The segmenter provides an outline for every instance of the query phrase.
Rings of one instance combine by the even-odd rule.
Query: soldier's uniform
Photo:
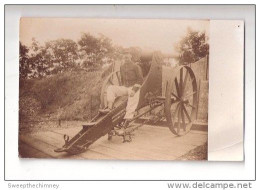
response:
[[[113,104],[116,98],[122,96],[128,96],[128,100],[126,110],[125,119],[129,119],[133,118],[136,108],[138,104],[139,98],[140,89],[137,90],[133,96],[130,95],[133,89],[135,89],[134,86],[141,86],[143,82],[143,78],[142,73],[140,67],[136,64],[129,60],[127,60],[120,68],[121,77],[123,86],[114,85],[110,85],[107,89],[107,101]]]

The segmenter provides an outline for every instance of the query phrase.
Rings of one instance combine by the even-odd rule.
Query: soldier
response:
[[[134,117],[135,111],[138,104],[139,98],[140,88],[143,82],[143,76],[140,67],[132,61],[132,56],[129,52],[124,55],[124,62],[122,66],[121,64],[120,70],[122,81],[123,86],[113,85],[108,86],[107,91],[107,106],[105,109],[101,109],[100,112],[105,113],[107,113],[114,108],[113,107],[116,98],[122,96],[128,96],[128,100],[126,109],[126,113],[124,117],[125,120],[128,121]]]

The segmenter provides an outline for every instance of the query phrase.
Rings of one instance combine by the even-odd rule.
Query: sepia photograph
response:
[[[204,161],[208,160],[208,113],[209,77],[210,20],[143,19],[122,19],[52,18],[20,17],[19,47],[19,158],[40,158],[105,160],[199,160]]]

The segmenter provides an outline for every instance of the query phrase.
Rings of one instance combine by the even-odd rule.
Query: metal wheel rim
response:
[[[165,112],[166,118],[170,129],[172,133],[178,136],[181,136],[186,134],[190,131],[194,121],[196,119],[197,97],[197,92],[198,92],[196,80],[195,76],[191,68],[187,66],[181,66],[175,71],[175,75],[168,81],[166,89]],[[187,83],[187,76],[191,77],[190,78],[191,85],[192,89],[192,94],[188,94],[192,97],[192,103],[186,100],[184,96],[188,96],[186,95],[185,94],[185,90]],[[175,110],[172,114],[171,108],[173,104],[177,105]],[[190,113],[187,113],[187,106],[191,106],[191,108]],[[176,95],[175,100],[177,100],[173,102],[172,97]],[[176,89],[177,93],[172,93],[174,88]],[[179,79],[178,81],[178,77],[179,75]],[[179,93],[178,91],[177,89],[179,89]],[[176,119],[177,117],[177,121],[176,123]]]

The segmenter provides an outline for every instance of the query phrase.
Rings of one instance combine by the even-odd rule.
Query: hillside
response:
[[[97,72],[76,71],[72,72],[66,72],[54,75],[47,78],[37,79],[32,79],[24,81],[20,81],[19,106],[19,121],[21,125],[37,121],[52,120],[90,120],[97,111],[99,107],[101,86],[106,74],[101,71]]]
[[[59,120],[64,121],[87,121],[94,117],[98,110],[100,103],[100,95],[101,87],[105,78],[112,68],[106,68],[108,69],[94,72],[89,72],[82,70],[66,72],[61,73],[42,78],[43,79],[29,79],[20,81],[19,106],[19,121],[21,128],[34,127],[38,122],[54,121],[56,124]],[[197,120],[204,122],[207,122],[208,114],[208,94],[207,65],[207,61],[205,58],[195,63],[191,64],[191,66],[195,73],[199,89],[199,105],[198,109]]]

